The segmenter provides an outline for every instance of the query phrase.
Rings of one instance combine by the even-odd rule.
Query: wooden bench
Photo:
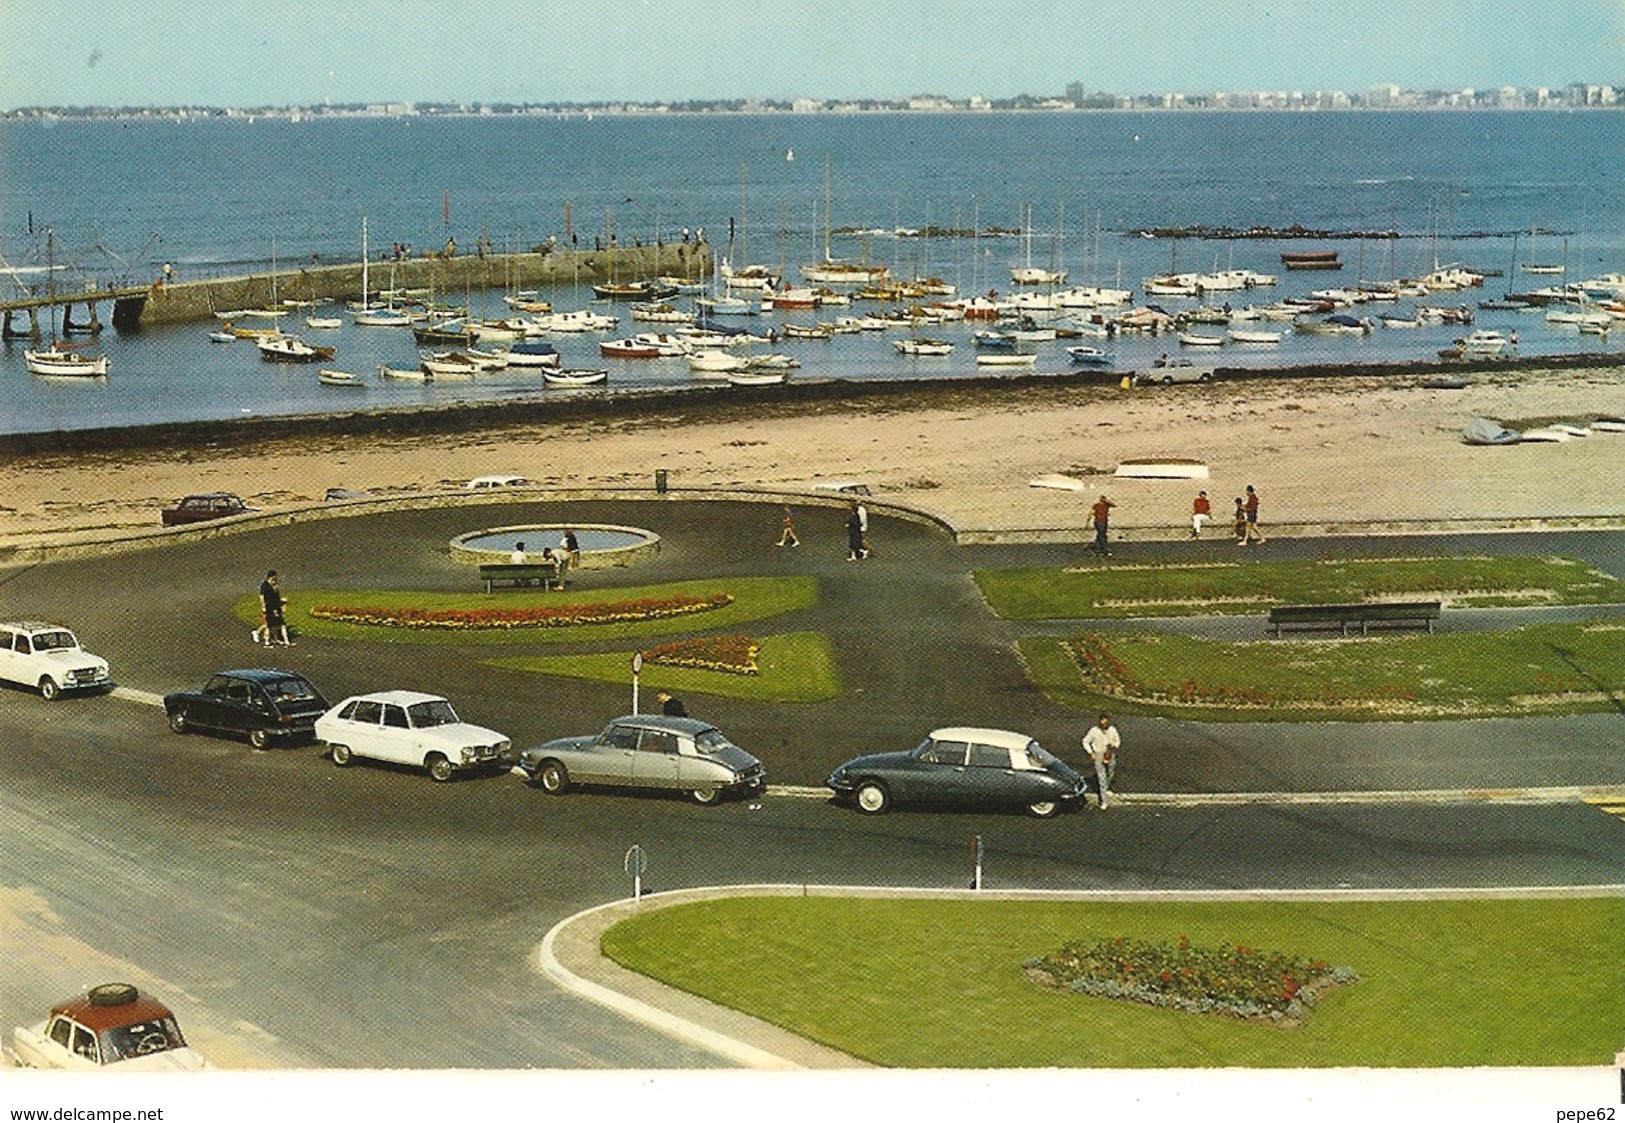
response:
[[[491,563],[479,565],[479,574],[487,593],[492,592],[496,583],[506,583],[518,586],[539,582],[543,588],[551,588],[558,582],[559,572],[556,562],[539,562],[519,563]]]
[[[1359,624],[1361,635],[1367,635],[1371,625],[1406,626],[1424,626],[1430,634],[1441,613],[1441,603],[1436,601],[1311,605],[1278,605],[1270,610],[1268,620],[1275,636],[1279,637],[1283,627],[1325,628],[1336,627],[1346,636],[1351,624]]]

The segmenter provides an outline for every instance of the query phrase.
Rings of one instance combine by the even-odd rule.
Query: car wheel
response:
[[[185,711],[178,709],[169,714],[168,723],[171,730],[177,734],[183,734],[188,732],[188,724]]]
[[[567,789],[569,782],[567,770],[561,762],[554,760],[547,760],[540,765],[534,775],[533,782],[545,793],[551,795],[560,795]]]
[[[251,747],[257,750],[264,750],[268,747],[270,740],[270,735],[265,729],[254,729],[249,732],[248,739]]]
[[[711,805],[720,801],[722,793],[719,788],[709,788],[705,789],[693,789],[690,794],[692,799],[697,803],[703,805]]]
[[[858,810],[866,814],[879,814],[885,811],[890,803],[889,793],[884,784],[875,780],[868,780],[859,784],[855,791],[855,800]]]
[[[1174,377],[1171,375],[1165,375],[1162,379],[1162,384],[1166,386],[1170,386],[1174,384]]]
[[[1052,817],[1057,814],[1060,805],[1057,801],[1047,800],[1034,802],[1027,805],[1028,812],[1035,817],[1043,819]]]
[[[329,747],[329,754],[332,761],[336,766],[343,767],[349,765],[353,759],[352,750],[347,745],[334,744]]]
[[[442,754],[438,753],[431,753],[426,761],[426,766],[429,776],[436,782],[442,783],[451,780],[454,776],[456,771],[451,761]]]
[[[43,677],[39,683],[39,689],[42,696],[46,701],[53,701],[60,697],[62,691],[58,683],[50,677]]]
[[[1198,381],[1205,383],[1211,381],[1212,375],[1205,372],[1200,375]]]

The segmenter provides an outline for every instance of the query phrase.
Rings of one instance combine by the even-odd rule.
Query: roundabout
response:
[[[659,554],[660,535],[637,527],[590,524],[574,525],[548,523],[497,527],[459,535],[450,541],[449,549],[453,559],[472,564],[506,562],[515,548],[525,549],[537,556],[545,546],[561,550],[565,533],[573,533],[578,540],[580,560],[573,568],[590,569],[631,566]]]
[[[481,636],[446,643],[308,633],[275,657],[251,649],[235,609],[268,566],[279,569],[295,607],[308,592],[368,589],[471,595],[469,572],[445,548],[470,525],[466,508],[390,511],[174,542],[136,555],[84,557],[7,572],[6,599],[19,616],[61,616],[114,667],[120,695],[47,703],[20,691],[0,692],[0,804],[5,810],[3,886],[35,896],[46,908],[11,908],[7,953],[39,934],[103,949],[178,985],[196,1004],[181,1014],[199,1045],[240,1041],[234,1022],[259,1026],[277,1042],[273,1062],[305,1067],[702,1068],[730,1062],[596,1010],[531,973],[528,952],[560,919],[631,893],[620,859],[634,842],[649,854],[646,889],[765,883],[962,890],[973,838],[985,844],[987,888],[1045,892],[1382,888],[1426,890],[1618,885],[1621,821],[1587,798],[1625,785],[1618,713],[1417,723],[1223,723],[1125,715],[1121,808],[1044,820],[983,811],[901,810],[871,818],[828,805],[820,784],[835,763],[862,752],[908,747],[927,729],[965,720],[1028,732],[1069,760],[1089,715],[1037,692],[1015,653],[1018,639],[1047,629],[993,616],[970,575],[984,568],[1074,564],[1077,547],[1049,544],[958,546],[929,524],[871,512],[874,558],[847,565],[839,508],[798,507],[801,550],[774,549],[778,507],[746,502],[671,503],[616,499],[559,502],[546,525],[648,527],[662,548],[636,566],[593,570],[590,592],[611,597],[654,583],[694,582],[727,590],[754,580],[810,582],[817,596],[746,630],[828,636],[839,691],[799,703],[678,686],[688,708],[765,762],[768,796],[706,808],[661,794],[592,792],[556,801],[503,774],[436,785],[388,767],[335,770],[310,745],[257,754],[242,742],[167,734],[161,710],[143,702],[220,669],[270,657],[316,682],[330,699],[385,688],[432,690],[454,701],[459,714],[527,745],[597,729],[632,705],[627,637],[551,639],[534,651]],[[1574,533],[1433,542],[1348,540],[1338,548],[1371,556],[1449,547],[1497,555],[1565,553],[1617,575],[1624,570],[1617,535]],[[392,1009],[428,1011],[434,1034],[351,1034],[358,1005],[387,1027]],[[517,671],[503,659],[604,659],[601,677]],[[1224,544],[1145,543],[1144,559],[1203,560]],[[0,1014],[20,1022],[32,998],[16,985],[0,992]],[[1317,542],[1272,542],[1273,555],[1315,557]],[[646,665],[643,697],[677,681]]]

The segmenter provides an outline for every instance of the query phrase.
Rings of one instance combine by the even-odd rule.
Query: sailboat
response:
[[[1031,250],[1032,232],[1030,203],[1026,209],[1024,228],[1025,256],[1025,265],[1011,267],[1011,279],[1014,284],[1023,285],[1059,285],[1065,283],[1067,275],[1065,271],[1060,271],[1033,266]]]
[[[1560,275],[1566,272],[1566,265],[1542,263],[1533,260],[1520,266],[1521,271],[1526,274],[1537,275]],[[1531,226],[1530,241],[1530,250],[1531,260],[1535,257],[1535,243],[1536,227]],[[1566,240],[1565,242],[1565,257],[1566,255]]]
[[[369,269],[370,265],[367,232],[367,220],[363,215],[362,228],[362,291],[360,305],[352,308],[352,319],[355,324],[365,326],[409,326],[412,322],[409,313],[394,308],[392,303],[386,306],[374,306],[370,304]]]
[[[830,159],[826,154],[824,194],[824,244],[822,261],[814,265],[803,266],[801,270],[804,279],[814,284],[870,285],[885,281],[889,271],[886,265],[871,265],[833,260],[830,251]]]
[[[109,363],[106,355],[88,355],[72,349],[58,340],[56,323],[54,247],[53,231],[47,228],[47,247],[48,263],[47,280],[51,338],[49,347],[42,350],[25,349],[24,356],[27,369],[33,374],[45,376],[100,377],[108,375]]]

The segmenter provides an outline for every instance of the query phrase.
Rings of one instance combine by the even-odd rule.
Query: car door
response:
[[[341,732],[347,739],[346,743],[354,755],[376,758],[380,756],[378,743],[383,706],[379,701],[362,699],[357,701],[350,709],[347,715],[340,715],[344,723]]]
[[[424,758],[418,735],[413,731],[407,712],[403,706],[391,702],[382,705],[381,723],[375,733],[375,754],[379,759],[408,764],[421,764]]]
[[[638,746],[633,762],[633,781],[637,786],[657,788],[678,788],[681,781],[681,763],[678,735],[670,730],[646,728],[640,731]]]
[[[19,656],[15,653],[14,648],[18,634],[9,629],[0,629],[0,679],[12,682],[23,682],[19,665]]]
[[[225,728],[230,705],[229,696],[234,679],[224,675],[213,675],[198,694],[185,704],[185,714],[187,723],[194,726],[212,729]]]
[[[931,803],[952,803],[964,801],[967,742],[954,740],[935,740],[922,748],[916,755],[907,771],[900,773],[892,783],[893,794],[899,798]]]
[[[1018,772],[1014,766],[1010,749],[1006,747],[971,743],[966,781],[967,797],[977,803],[987,805],[1019,805],[1041,797],[1026,795],[1032,788]]]

